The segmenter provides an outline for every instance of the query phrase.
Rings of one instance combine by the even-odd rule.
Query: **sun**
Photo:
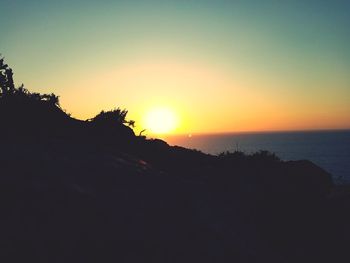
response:
[[[155,108],[146,113],[144,120],[145,129],[154,134],[166,134],[170,133],[175,130],[178,124],[178,118],[174,111],[168,108],[162,108]]]

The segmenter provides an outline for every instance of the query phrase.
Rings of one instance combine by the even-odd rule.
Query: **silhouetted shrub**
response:
[[[116,109],[108,111],[101,111],[100,113],[90,120],[92,122],[98,124],[110,126],[117,125],[121,125],[126,124],[132,127],[136,126],[135,125],[135,121],[131,120],[127,120],[126,117],[128,112],[126,109],[122,110],[119,108]]]
[[[54,133],[61,134],[63,129],[67,133],[71,132],[78,127],[82,127],[86,125],[93,128],[89,130],[105,138],[113,137],[116,138],[130,138],[135,135],[132,129],[135,125],[135,121],[126,119],[128,111],[117,108],[113,110],[101,112],[93,118],[84,123],[70,117],[68,113],[60,107],[59,101],[59,97],[53,93],[47,94],[42,94],[35,92],[31,92],[25,88],[23,84],[16,88],[13,81],[13,75],[12,70],[8,65],[4,63],[4,59],[0,57],[0,118],[8,133],[13,135],[15,131],[24,130],[28,133],[35,134],[50,134]],[[68,127],[75,128],[70,130]],[[45,122],[45,126],[41,125]],[[130,126],[131,128],[125,126],[126,125]]]
[[[255,160],[270,161],[281,161],[280,159],[275,153],[264,150],[259,150],[261,151],[256,152],[251,155],[251,158]]]
[[[15,87],[13,79],[13,71],[8,65],[4,63],[4,58],[0,58],[0,98],[13,101],[39,101],[48,102],[50,105],[60,107],[59,102],[59,97],[53,93],[49,94],[42,94],[33,92],[29,92],[24,86],[23,84],[17,88]]]
[[[10,95],[14,93],[15,88],[13,80],[13,74],[12,70],[8,65],[4,63],[4,58],[0,58],[0,97],[4,97],[8,95]]]
[[[219,158],[238,158],[243,159],[241,158],[246,158],[247,156],[244,152],[240,151],[233,151],[235,152],[225,151],[227,152],[223,152],[218,155]]]
[[[279,157],[274,153],[264,150],[262,150],[251,154],[247,154],[241,151],[236,151],[232,152],[228,151],[220,153],[218,157],[223,160],[245,160],[264,161],[272,161],[274,162],[281,161]]]

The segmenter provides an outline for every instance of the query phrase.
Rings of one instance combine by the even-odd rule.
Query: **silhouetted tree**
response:
[[[15,90],[15,86],[13,80],[13,74],[12,70],[8,65],[4,63],[4,58],[0,58],[0,94],[1,96],[5,96],[11,94],[13,94]]]
[[[53,93],[49,94],[44,94],[40,97],[44,100],[48,101],[51,105],[55,106],[60,107],[59,102],[59,96],[57,96]]]

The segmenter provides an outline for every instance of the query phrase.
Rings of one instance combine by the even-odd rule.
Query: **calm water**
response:
[[[332,174],[336,182],[340,183],[343,182],[350,183],[350,130],[348,131],[329,131],[307,132],[284,132],[262,133],[238,133],[218,135],[193,135],[192,137],[184,136],[175,136],[166,138],[167,142],[172,145],[179,145],[188,148],[197,149],[207,153],[217,154],[224,151],[232,151],[239,150],[248,153],[254,152],[260,150],[267,150],[276,153],[282,160],[295,160],[306,159],[310,160]]]

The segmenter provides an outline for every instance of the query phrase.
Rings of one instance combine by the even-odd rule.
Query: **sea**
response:
[[[164,139],[171,145],[177,145],[215,155],[227,151],[241,151],[248,154],[262,150],[266,150],[274,153],[283,160],[309,160],[316,164],[331,174],[335,183],[340,184],[350,184],[350,130],[338,130],[336,131],[310,131],[276,132],[248,132],[220,134],[196,134],[169,136]]]

